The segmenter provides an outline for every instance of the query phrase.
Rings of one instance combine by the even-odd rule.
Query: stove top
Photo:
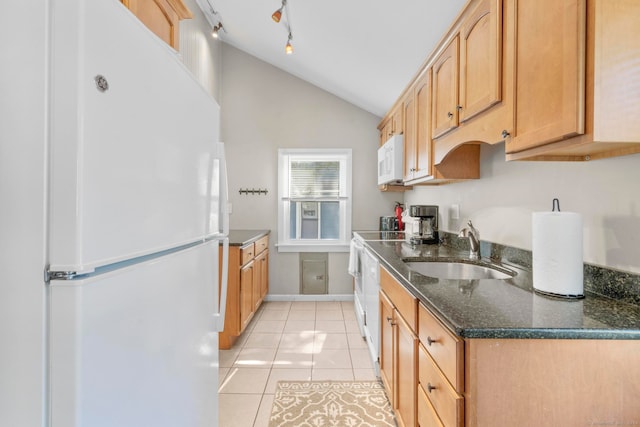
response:
[[[401,231],[358,231],[353,232],[363,240],[368,241],[405,241],[405,232]]]

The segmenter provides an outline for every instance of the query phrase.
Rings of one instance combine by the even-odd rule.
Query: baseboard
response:
[[[316,295],[303,295],[299,294],[283,295],[277,295],[267,294],[265,297],[265,301],[319,301],[323,302],[330,301],[354,301],[354,294],[338,294]]]

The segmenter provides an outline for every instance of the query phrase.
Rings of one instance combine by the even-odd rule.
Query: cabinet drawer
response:
[[[440,419],[445,426],[461,426],[463,419],[463,397],[454,390],[423,346],[419,344],[419,383],[434,408]]]
[[[418,421],[419,427],[444,427],[437,415],[434,409],[424,391],[422,387],[418,387],[418,401],[417,405],[418,417]]]
[[[269,236],[264,236],[256,241],[255,244],[255,255],[259,254],[269,247],[268,246]]]
[[[418,334],[421,342],[429,353],[441,371],[442,371],[456,391],[462,393],[464,385],[464,367],[463,363],[464,349],[464,345],[463,340],[455,336],[444,326],[421,304],[419,304],[418,315]]]
[[[380,276],[381,288],[386,294],[397,310],[412,330],[413,331],[417,331],[417,299],[410,294],[387,270],[381,267],[380,270]]]
[[[240,258],[241,266],[244,265],[253,259],[255,255],[255,249],[254,242],[250,244],[245,246],[240,249]]]

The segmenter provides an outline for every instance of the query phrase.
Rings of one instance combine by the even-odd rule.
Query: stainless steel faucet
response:
[[[470,245],[470,258],[475,259],[480,259],[480,243],[479,234],[478,230],[473,227],[471,220],[468,220],[468,228],[463,228],[460,232],[458,236],[460,238],[468,238]]]

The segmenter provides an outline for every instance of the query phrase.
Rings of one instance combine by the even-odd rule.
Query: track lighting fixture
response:
[[[214,8],[210,2],[210,0],[195,0],[203,12],[207,20],[212,27],[211,34],[213,38],[217,39],[219,36],[220,30],[227,32],[223,25],[221,16]]]
[[[293,47],[291,43],[292,38],[291,21],[289,13],[288,5],[287,4],[287,0],[282,0],[281,7],[274,12],[271,16],[274,22],[279,23],[281,19],[283,10],[286,16],[286,28],[288,32],[288,36],[287,43],[285,47],[285,53],[290,56],[294,51]]]
[[[224,32],[224,26],[223,28],[222,22],[220,22],[212,28],[212,37],[216,39],[219,37],[219,30],[221,30],[221,28]]]
[[[272,18],[274,22],[279,23],[281,19],[283,9],[284,9],[286,4],[286,0],[282,0],[282,4],[280,8],[275,11],[272,15]]]
[[[290,33],[289,31],[288,39],[287,43],[285,47],[285,52],[288,56],[289,55],[293,53],[293,47],[291,43],[292,37],[291,31]]]

